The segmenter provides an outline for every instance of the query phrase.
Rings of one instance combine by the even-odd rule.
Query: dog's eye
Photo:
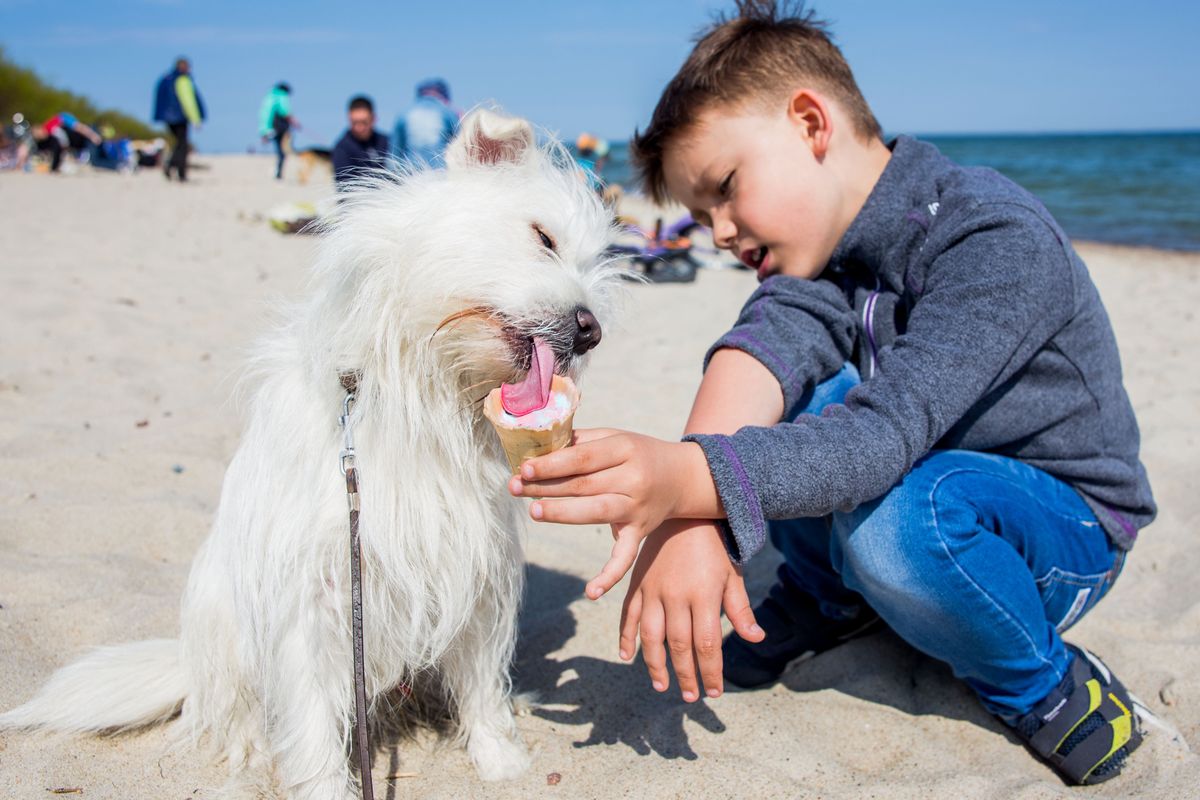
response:
[[[552,237],[539,225],[535,223],[531,227],[540,239],[540,244],[552,253],[556,251],[556,245]]]

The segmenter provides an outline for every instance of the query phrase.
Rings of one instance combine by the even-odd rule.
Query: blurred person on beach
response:
[[[607,141],[584,131],[577,139],[575,145],[575,159],[588,177],[594,189],[598,191],[603,191],[603,172],[609,150],[609,145]]]
[[[17,168],[23,168],[34,151],[49,154],[51,172],[60,172],[64,153],[82,151],[90,144],[98,148],[103,142],[101,135],[91,127],[81,122],[73,115],[67,112],[59,112],[40,125],[35,125],[28,129],[28,135],[18,147]]]
[[[14,134],[13,127],[7,125],[0,129],[0,170],[14,169],[22,166],[18,160],[20,149],[20,142]]]
[[[722,695],[724,680],[746,689],[773,684],[791,663],[885,624],[915,648],[949,665],[995,715],[1069,783],[1090,785],[1116,776],[1154,718],[1095,655],[1060,638],[1111,590],[1139,533],[1156,515],[1113,330],[1089,271],[1039,200],[993,170],[959,167],[927,143],[903,135],[886,142],[842,55],[812,12],[748,0],[706,32],[663,92],[648,127],[632,144],[646,186],[657,201],[680,201],[760,278],[734,327],[711,347],[682,443],[612,430],[577,431],[574,446],[528,461],[508,489],[530,499],[534,520],[579,524],[611,523],[615,540],[612,557],[586,591],[597,599],[634,566],[618,637],[621,658],[632,659],[638,637],[653,687],[667,690],[667,653],[686,702]],[[785,558],[767,598],[751,611],[740,569],[770,539]],[[735,630],[722,642],[719,615],[723,607]]]
[[[446,81],[440,78],[433,78],[420,82],[416,88],[416,100],[399,117],[395,125],[392,140],[392,154],[398,163],[408,163],[418,167],[439,165],[446,146],[453,137],[458,128],[460,114],[450,105],[450,90]]]
[[[186,181],[189,140],[189,125],[201,126],[206,117],[205,107],[199,91],[192,76],[189,59],[181,57],[176,62],[174,68],[160,79],[156,88],[153,119],[165,123],[175,139],[175,144],[169,159],[164,167],[164,173],[169,181],[173,169],[181,182]]]
[[[300,125],[293,117],[291,109],[291,86],[285,82],[280,82],[273,87],[264,99],[260,111],[260,135],[263,142],[273,141],[277,155],[277,166],[275,176],[277,180],[282,179],[286,150],[290,143],[291,129],[300,130]]]
[[[389,149],[389,138],[374,128],[375,118],[374,107],[371,99],[362,94],[351,98],[348,108],[348,129],[335,145],[332,156],[335,185],[341,190],[351,180],[371,170],[387,168]]]

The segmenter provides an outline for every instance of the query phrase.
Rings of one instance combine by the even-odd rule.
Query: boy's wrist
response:
[[[703,450],[698,443],[688,441],[679,443],[678,474],[674,477],[678,488],[673,494],[676,501],[669,517],[683,519],[716,519],[724,517],[724,511]]]

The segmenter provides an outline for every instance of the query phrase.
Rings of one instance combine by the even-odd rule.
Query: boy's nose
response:
[[[737,227],[727,217],[713,219],[713,235],[714,243],[718,248],[731,250],[736,246],[737,234]]]
[[[578,355],[582,355],[600,343],[602,332],[600,324],[592,312],[583,306],[579,306],[575,310],[576,331],[574,337],[573,352]]]

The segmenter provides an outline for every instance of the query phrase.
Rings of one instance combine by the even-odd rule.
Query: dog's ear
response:
[[[463,119],[458,134],[447,147],[445,158],[448,168],[453,169],[521,162],[536,145],[533,129],[527,121],[481,109],[471,113]]]

